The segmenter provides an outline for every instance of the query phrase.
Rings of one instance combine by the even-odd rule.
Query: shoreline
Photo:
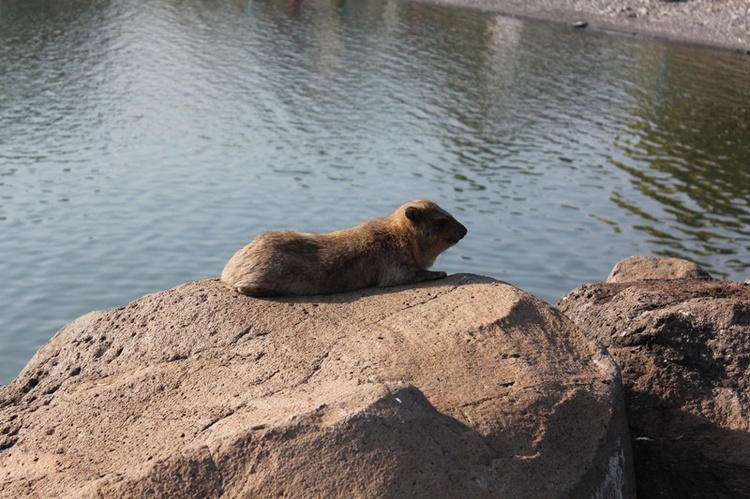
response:
[[[727,50],[750,55],[750,0],[695,0],[679,1],[657,0],[529,0],[426,0],[426,3],[447,7],[479,11],[530,20],[538,20],[566,24],[572,26],[576,23],[583,24],[589,29],[635,35],[643,35],[654,38]]]

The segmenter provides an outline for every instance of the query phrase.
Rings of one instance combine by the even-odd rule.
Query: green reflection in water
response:
[[[700,261],[710,255],[738,255],[735,259],[724,260],[733,269],[740,272],[750,267],[744,253],[750,248],[750,232],[747,228],[750,217],[750,70],[750,59],[740,56],[728,56],[718,59],[714,52],[678,47],[661,47],[654,58],[642,58],[640,85],[631,90],[637,106],[629,111],[637,118],[628,123],[634,136],[616,144],[624,152],[625,160],[611,159],[613,165],[629,174],[633,187],[641,194],[657,203],[658,213],[647,212],[642,201],[615,194],[612,199],[618,206],[650,223],[633,226],[651,236],[651,241],[665,247],[657,253]],[[722,78],[714,77],[718,71]]]

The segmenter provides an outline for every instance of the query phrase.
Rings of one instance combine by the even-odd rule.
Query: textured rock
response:
[[[0,494],[6,497],[147,497],[271,497],[633,497],[632,464],[618,370],[610,357],[559,312],[516,288],[480,276],[458,275],[433,283],[411,287],[307,298],[260,300],[237,294],[214,280],[194,282],[142,298],[121,309],[91,313],[62,328],[35,356],[15,381],[0,390]]]
[[[675,258],[666,258],[643,256],[632,256],[622,260],[615,265],[605,282],[629,282],[639,280],[668,279],[711,279],[711,275],[695,263],[687,260]]]
[[[589,284],[579,287],[560,300],[558,308],[605,345],[621,367],[633,445],[639,498],[696,497],[745,497],[750,489],[750,347],[750,285],[714,280],[667,280]]]

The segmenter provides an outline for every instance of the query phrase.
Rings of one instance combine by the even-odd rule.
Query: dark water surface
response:
[[[78,1],[0,0],[0,383],[7,383],[62,325],[87,311],[122,306],[141,295],[217,274],[230,255],[260,230],[331,231],[384,215],[406,200],[427,196],[441,204],[469,227],[468,237],[438,260],[436,267],[450,272],[474,272],[501,278],[551,302],[581,283],[604,279],[616,261],[631,254],[673,255],[698,261],[717,277],[746,280],[750,263],[750,58],[735,54],[406,3],[374,0],[233,1],[167,0]]]

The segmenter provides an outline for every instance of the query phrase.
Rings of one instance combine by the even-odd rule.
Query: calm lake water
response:
[[[261,230],[332,231],[385,215],[406,200],[429,196],[469,227],[468,237],[438,260],[435,267],[450,272],[475,272],[508,281],[552,303],[580,283],[603,280],[617,260],[633,254],[671,255],[695,260],[717,277],[741,280],[750,278],[750,58],[730,53],[394,1],[366,0],[208,0],[0,1],[0,383],[7,383],[61,326],[87,311],[122,306],[141,295],[217,274],[231,254]]]

